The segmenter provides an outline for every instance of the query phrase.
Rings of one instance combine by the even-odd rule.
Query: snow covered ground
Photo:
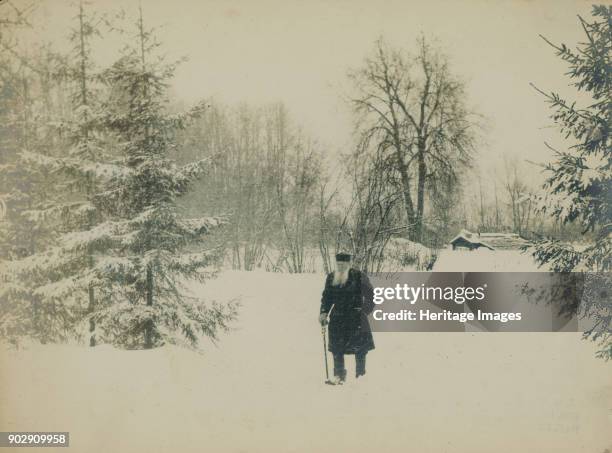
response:
[[[200,289],[208,294],[229,297],[241,295],[243,304],[235,331],[223,337],[218,347],[210,345],[202,355],[170,346],[150,351],[120,351],[103,345],[92,349],[69,346],[39,346],[17,351],[0,347],[0,430],[70,431],[71,451],[78,452],[335,452],[435,452],[506,453],[533,452],[601,453],[612,447],[612,376],[610,364],[594,359],[595,346],[575,333],[374,333],[376,349],[368,355],[367,373],[362,382],[353,379],[354,359],[348,357],[349,381],[342,388],[324,385],[323,345],[317,319],[323,276],[318,274],[297,275],[227,271]]]

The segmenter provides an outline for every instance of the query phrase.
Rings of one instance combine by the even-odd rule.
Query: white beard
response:
[[[348,270],[344,272],[339,272],[336,270],[334,272],[332,284],[334,286],[345,285],[348,279]]]

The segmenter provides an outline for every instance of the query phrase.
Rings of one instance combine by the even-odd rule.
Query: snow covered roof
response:
[[[464,229],[457,235],[449,242],[452,244],[462,239],[475,245],[480,245],[492,249],[517,249],[529,242],[515,233],[473,233]]]

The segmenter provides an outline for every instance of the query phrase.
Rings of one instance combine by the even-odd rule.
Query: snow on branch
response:
[[[47,220],[51,218],[58,218],[67,214],[70,213],[77,216],[84,216],[91,212],[95,211],[95,207],[90,203],[86,201],[78,201],[76,202],[59,204],[46,208],[36,210],[32,209],[22,211],[22,217],[31,222],[39,223]]]
[[[74,251],[95,248],[106,247],[114,243],[123,243],[129,240],[133,235],[129,232],[125,231],[127,223],[126,221],[117,222],[107,221],[85,231],[78,231],[65,234],[60,238],[60,242],[65,249]]]
[[[203,217],[201,218],[183,219],[179,221],[179,225],[190,233],[195,236],[203,234],[208,234],[211,230],[227,223],[226,219],[222,217]]]
[[[103,163],[81,159],[65,158],[60,158],[52,157],[29,151],[22,151],[19,156],[22,165],[33,167],[43,168],[52,172],[62,172],[74,173],[82,175],[93,175],[94,177],[106,180],[116,176],[127,176],[132,170],[124,166],[108,163]]]

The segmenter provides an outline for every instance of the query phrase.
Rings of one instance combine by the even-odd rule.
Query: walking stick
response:
[[[336,383],[335,382],[330,380],[329,377],[328,363],[327,350],[326,337],[325,332],[326,328],[324,324],[322,327],[322,331],[324,350],[324,355],[325,367],[326,377],[325,384],[332,385],[336,385]]]

